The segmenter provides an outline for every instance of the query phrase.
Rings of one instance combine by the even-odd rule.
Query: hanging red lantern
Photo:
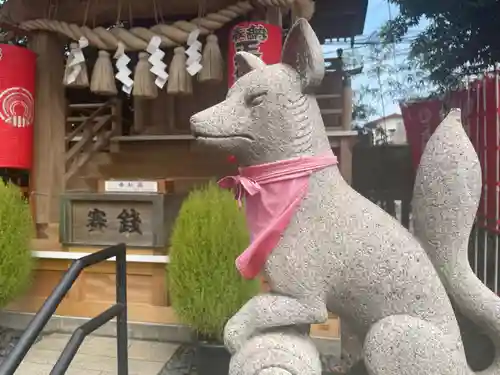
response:
[[[28,49],[12,45],[2,44],[0,48],[0,167],[7,168],[30,169],[32,165],[33,143],[34,102],[36,60],[36,54]]]
[[[236,25],[231,29],[230,36],[228,58],[228,84],[230,88],[236,80],[236,70],[234,58],[237,52],[242,51],[252,53],[261,58],[268,65],[279,63],[281,59],[282,43],[282,30],[279,26],[260,22],[243,22]]]

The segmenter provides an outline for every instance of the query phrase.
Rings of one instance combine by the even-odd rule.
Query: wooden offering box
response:
[[[70,246],[107,246],[123,242],[131,247],[166,248],[170,231],[183,199],[184,195],[145,194],[123,193],[65,193],[61,200],[62,207],[61,211],[60,240],[63,245]]]

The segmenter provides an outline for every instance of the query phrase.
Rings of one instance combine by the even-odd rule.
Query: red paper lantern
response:
[[[35,75],[36,67],[36,54],[28,49],[11,45],[0,45],[0,167],[9,168],[30,169],[32,165],[33,139],[34,107]]]
[[[267,65],[279,63],[281,59],[282,43],[282,30],[279,26],[268,24],[261,22],[243,22],[236,25],[231,29],[230,36],[228,58],[228,84],[230,88],[236,80],[236,70],[234,57],[237,52],[242,51],[252,53],[261,58]]]

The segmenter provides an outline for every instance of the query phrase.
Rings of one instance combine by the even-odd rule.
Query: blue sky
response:
[[[392,17],[393,19],[398,13],[398,7],[392,4],[388,4],[387,0],[369,0],[368,7],[363,35],[355,38],[358,40],[366,40],[368,36],[380,29],[380,27]],[[382,109],[381,101],[374,104],[379,114],[370,119],[377,118],[383,114],[388,115],[395,112],[400,113],[399,105],[390,98],[384,97],[384,105]],[[352,83],[354,91],[362,85],[368,85],[372,87],[378,87],[377,79],[372,78],[368,78],[367,75],[362,73],[354,78]],[[397,63],[404,60],[406,52],[409,48],[409,41],[396,46],[396,57],[394,61],[388,61],[388,63]],[[336,56],[336,48],[342,48],[347,52],[350,48],[350,44],[340,43],[324,46],[324,53],[328,56]],[[355,46],[357,52],[362,53],[363,49]],[[417,29],[422,29],[424,25],[420,24]],[[417,30],[410,31],[413,36]]]

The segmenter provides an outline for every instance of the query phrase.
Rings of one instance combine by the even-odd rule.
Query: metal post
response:
[[[118,371],[118,375],[128,375],[128,349],[127,304],[127,294],[126,271],[126,253],[125,251],[116,256],[116,295],[117,303],[124,307],[117,317],[117,351]]]
[[[495,63],[495,124],[496,128],[495,131],[494,148],[496,156],[496,163],[495,167],[496,171],[495,180],[495,197],[494,201],[495,207],[494,229],[493,233],[494,237],[495,265],[494,269],[495,275],[494,291],[498,296],[499,288],[499,276],[500,278],[499,269],[500,254],[499,243],[499,231],[500,209],[500,188],[499,184],[500,180],[500,149],[499,145],[500,135],[500,118],[499,114],[500,106],[500,92],[499,65]]]
[[[475,127],[475,138],[474,146],[479,156],[479,145],[478,140],[479,136],[478,129],[478,99],[476,94],[474,99],[472,99],[474,93],[472,87],[475,82],[468,82],[468,90],[467,105],[468,115],[472,113],[472,106],[473,100],[477,101],[476,102],[474,114],[474,119],[471,117],[469,117],[471,122],[474,121],[476,126]],[[479,234],[480,218],[479,221],[476,213],[474,229],[474,272],[477,276],[479,275],[478,266],[479,258],[478,254],[479,250]]]
[[[489,255],[488,240],[488,235],[490,219],[488,206],[489,202],[488,195],[488,174],[489,170],[488,165],[487,149],[488,145],[487,131],[488,125],[488,118],[487,113],[488,109],[487,104],[487,87],[488,83],[486,72],[482,79],[483,83],[480,87],[482,91],[482,124],[481,124],[483,131],[482,136],[483,140],[481,149],[482,159],[482,166],[484,174],[483,183],[483,194],[484,226],[482,229],[483,237],[484,254],[483,263],[483,282],[486,286],[488,282],[488,259]]]

